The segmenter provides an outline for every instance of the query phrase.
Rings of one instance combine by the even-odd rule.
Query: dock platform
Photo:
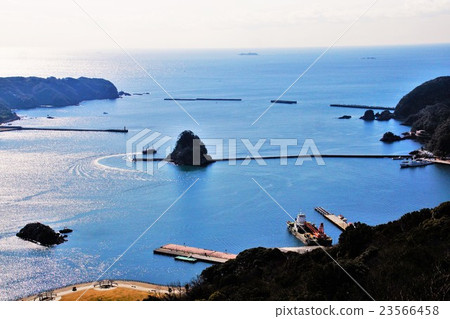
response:
[[[220,252],[212,250],[205,249],[186,246],[182,245],[172,244],[166,244],[154,250],[154,254],[159,254],[173,256],[177,257],[179,256],[191,258],[211,263],[224,263],[229,260],[235,259],[237,255],[228,253]]]
[[[315,207],[315,211],[316,211],[327,219],[332,223],[342,230],[345,230],[350,224],[345,221],[342,215],[342,218],[333,214],[332,214],[323,208],[321,207]]]

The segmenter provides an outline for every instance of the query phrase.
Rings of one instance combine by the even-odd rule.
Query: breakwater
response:
[[[7,127],[3,127],[8,130],[6,131],[23,130],[45,131],[64,131],[85,132],[100,132],[121,133],[127,133],[129,129],[123,128],[125,129],[94,129],[72,128],[56,128],[58,127],[53,128],[33,127],[11,126],[5,126]]]
[[[330,104],[331,107],[336,107],[349,108],[368,109],[387,110],[395,110],[395,108],[394,107],[376,106],[361,105],[345,104]]]
[[[254,160],[261,160],[282,159],[305,158],[313,157],[332,158],[372,158],[376,159],[389,158],[395,158],[400,157],[405,158],[412,158],[412,155],[388,155],[366,154],[322,154],[318,155],[310,154],[305,155],[289,155],[283,156],[279,155],[269,156],[248,156],[228,158],[224,158],[214,159],[210,161],[213,162],[236,161],[242,161],[247,159]],[[150,158],[144,157],[142,158],[133,158],[133,161],[142,161],[146,162],[159,161],[166,161],[171,162],[171,160],[167,158]]]
[[[164,98],[164,100],[169,101],[242,101],[242,99],[240,98]]]

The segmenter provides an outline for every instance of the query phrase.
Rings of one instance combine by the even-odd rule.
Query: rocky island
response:
[[[390,132],[386,132],[380,140],[381,141],[388,143],[392,143],[393,142],[402,140],[402,137],[399,136],[389,131]]]
[[[18,118],[12,110],[34,108],[44,106],[63,106],[76,105],[83,101],[99,99],[113,99],[120,98],[117,89],[110,81],[103,79],[81,77],[77,79],[73,78],[66,78],[58,79],[54,77],[45,78],[33,77],[5,77],[0,79],[0,123],[14,120]]]
[[[20,238],[28,241],[45,246],[51,246],[60,244],[66,241],[62,235],[54,231],[52,228],[46,225],[45,225],[38,222],[34,223],[29,223],[19,231],[16,235]]]
[[[207,148],[203,143],[200,138],[191,131],[185,129],[179,136],[174,150],[169,156],[167,160],[172,162],[177,165],[184,166],[206,166],[211,163],[214,162],[211,157],[207,153]]]

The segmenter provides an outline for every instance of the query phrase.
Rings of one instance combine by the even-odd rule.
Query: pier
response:
[[[7,126],[5,127],[1,127],[2,129],[5,128],[5,131],[29,130],[40,131],[60,131],[81,132],[100,132],[119,133],[128,133],[128,129],[124,128],[125,129],[93,129],[71,128],[56,128],[58,127],[53,128],[33,127],[11,126]]]
[[[323,216],[328,220],[339,228],[344,231],[350,224],[346,222],[341,214],[342,218],[333,214],[332,214],[323,208],[321,207],[315,207],[315,211],[316,211]]]
[[[154,250],[154,254],[159,254],[172,256],[179,257],[186,257],[191,259],[195,259],[211,263],[224,263],[229,260],[235,259],[237,255],[224,252],[220,252],[212,250],[205,249],[173,244],[168,244]]]
[[[395,108],[394,107],[376,106],[361,105],[345,104],[330,104],[331,107],[335,107],[350,108],[366,109],[385,110],[395,110]]]

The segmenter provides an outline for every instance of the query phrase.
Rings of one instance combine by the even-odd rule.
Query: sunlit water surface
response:
[[[331,108],[330,103],[364,104],[394,106],[402,96],[421,83],[450,71],[450,46],[347,49],[333,49],[285,95],[285,99],[299,100],[297,105],[274,105],[257,123],[251,125],[270,104],[268,100],[277,98],[316,57],[321,50],[261,50],[259,56],[239,56],[236,51],[139,52],[134,56],[175,97],[189,98],[202,97],[243,98],[243,102],[181,102],[183,107],[197,120],[199,126],[173,102],[162,100],[167,96],[137,67],[124,56],[113,54],[68,55],[43,57],[2,56],[0,60],[1,75],[72,76],[102,77],[113,81],[120,90],[152,94],[127,97],[111,101],[92,101],[69,107],[17,111],[24,118],[16,123],[25,126],[95,128],[129,128],[129,134],[100,133],[23,131],[0,133],[0,299],[14,299],[41,291],[75,283],[95,280],[140,235],[165,211],[164,215],[103,277],[140,280],[162,284],[189,282],[209,265],[176,262],[172,258],[153,254],[153,249],[169,242],[235,253],[251,247],[283,247],[301,244],[286,231],[285,222],[289,217],[260,189],[255,180],[293,216],[301,209],[315,223],[324,222],[326,231],[336,242],[340,232],[312,209],[320,205],[334,212],[343,214],[351,221],[360,221],[373,225],[396,219],[406,212],[436,205],[450,198],[450,168],[438,165],[400,170],[398,161],[387,159],[325,159],[325,166],[320,166],[313,160],[295,166],[295,158],[282,166],[278,160],[267,160],[266,165],[219,162],[202,169],[184,169],[168,164],[149,175],[127,164],[124,156],[109,156],[126,153],[126,140],[146,127],[173,138],[167,145],[174,145],[178,134],[185,129],[191,129],[202,138],[224,138],[226,148],[230,139],[238,139],[237,155],[248,155],[240,139],[248,139],[254,144],[261,138],[267,140],[261,149],[263,155],[277,155],[278,146],[270,145],[270,139],[281,138],[299,139],[299,145],[290,148],[290,154],[298,154],[304,139],[312,139],[323,154],[404,154],[421,146],[411,140],[386,145],[378,141],[387,130],[399,134],[408,129],[395,121],[366,123],[359,119],[364,110]],[[15,233],[27,223],[39,221],[57,229],[67,226],[74,229],[67,243],[51,248],[44,248],[17,238]],[[197,179],[196,184],[168,210],[171,205]],[[344,113],[352,116],[351,120],[337,120]],[[372,55],[377,59],[361,59]]]

